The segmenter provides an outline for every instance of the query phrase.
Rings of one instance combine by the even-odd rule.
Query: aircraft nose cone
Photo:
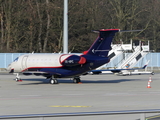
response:
[[[14,71],[14,67],[13,69],[10,63],[7,68],[7,71],[9,71],[9,73],[13,73]]]

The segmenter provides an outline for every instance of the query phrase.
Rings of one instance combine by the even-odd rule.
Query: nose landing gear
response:
[[[20,79],[19,73],[16,73],[16,80],[15,78],[16,82],[22,82],[21,77]]]

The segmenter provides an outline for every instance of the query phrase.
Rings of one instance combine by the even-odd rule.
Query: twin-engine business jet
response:
[[[57,78],[70,78],[72,77],[74,82],[77,83],[81,82],[80,78],[79,76],[93,70],[98,67],[109,62],[108,53],[110,49],[111,51],[111,44],[112,40],[115,35],[116,32],[123,32],[119,29],[102,29],[94,32],[100,33],[98,37],[89,49],[89,50],[80,55],[74,54],[26,54],[21,56],[17,58],[8,66],[8,70],[12,73],[17,73],[16,80],[16,81],[20,81],[19,73],[23,73],[24,75],[28,75],[32,74],[37,75],[41,75],[47,78],[50,78],[50,84],[54,84],[58,83]]]

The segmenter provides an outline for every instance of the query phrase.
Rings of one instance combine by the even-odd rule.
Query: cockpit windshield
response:
[[[19,57],[18,57],[12,62],[17,62]]]

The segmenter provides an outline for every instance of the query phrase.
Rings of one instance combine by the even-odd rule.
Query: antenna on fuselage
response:
[[[64,14],[63,27],[63,53],[68,53],[68,0],[64,0]]]

